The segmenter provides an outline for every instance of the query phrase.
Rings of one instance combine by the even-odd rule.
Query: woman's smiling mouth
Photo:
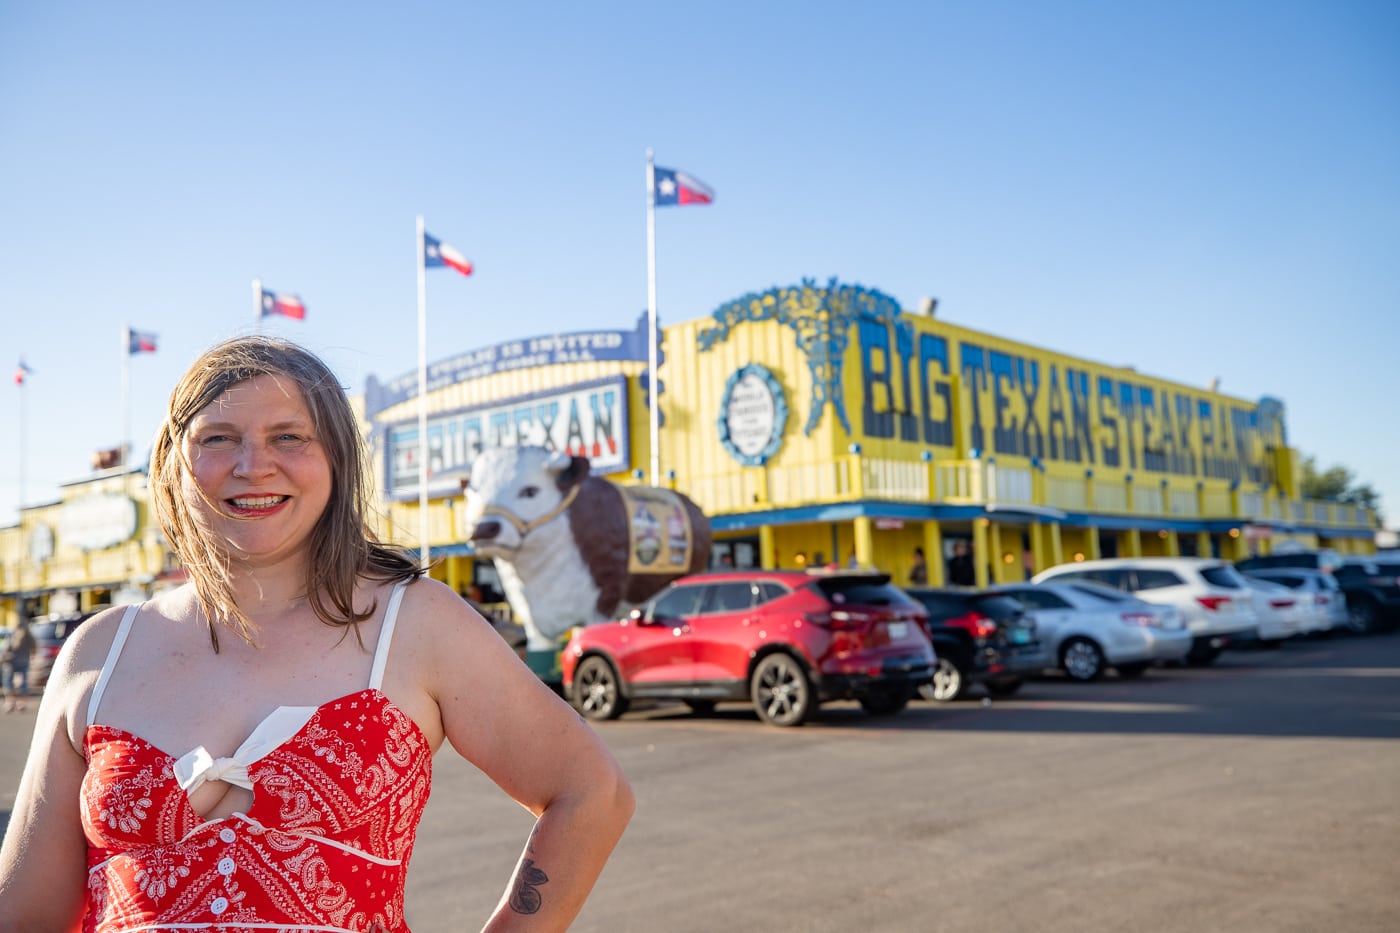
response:
[[[266,495],[262,496],[254,496],[236,497],[225,500],[234,511],[244,513],[269,511],[289,500],[290,496],[282,495]]]

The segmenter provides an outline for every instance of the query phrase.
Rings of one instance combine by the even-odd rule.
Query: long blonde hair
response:
[[[421,569],[407,554],[379,543],[368,526],[370,478],[364,445],[345,392],[324,362],[305,349],[287,340],[265,336],[246,336],[220,342],[200,356],[172,391],[164,423],[156,436],[149,468],[150,499],[166,540],[187,570],[209,624],[214,648],[219,650],[215,621],[227,624],[251,643],[255,626],[235,603],[228,548],[197,518],[184,481],[192,473],[183,442],[193,417],[234,385],[264,375],[285,377],[298,384],[331,469],[331,491],[326,507],[312,532],[308,547],[306,596],[317,617],[326,624],[355,626],[375,613],[375,604],[357,611],[353,597],[359,577],[394,582],[419,576]]]

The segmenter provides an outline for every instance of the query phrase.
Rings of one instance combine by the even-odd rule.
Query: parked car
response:
[[[925,699],[949,703],[965,695],[970,686],[981,683],[992,696],[1011,696],[1023,685],[1025,678],[1044,669],[1048,659],[1038,637],[1034,622],[1021,604],[1006,596],[966,587],[928,588],[905,587],[905,591],[923,605],[928,614],[928,632],[937,656],[935,672],[930,682],[918,689]]]
[[[1359,632],[1371,632],[1394,626],[1400,617],[1400,561],[1365,558],[1348,558],[1332,572],[1345,598],[1352,630]]]
[[[1032,612],[1040,640],[1051,666],[1061,669],[1073,680],[1095,681],[1111,666],[1123,677],[1138,677],[1155,661],[1182,661],[1191,650],[1193,640],[1180,611],[1173,606],[1152,604],[1126,593],[1083,581],[1046,582],[997,587],[997,592],[1011,596]]]
[[[683,699],[696,712],[710,711],[718,701],[749,700],[763,722],[778,726],[800,726],[822,701],[855,698],[870,715],[890,715],[904,708],[918,686],[933,677],[935,657],[925,630],[926,612],[891,582],[888,574],[849,570],[805,571],[747,570],[698,574],[680,578],[622,620],[576,629],[561,657],[564,693],[584,716],[598,721],[617,717],[637,698]]]
[[[37,617],[30,622],[30,630],[36,642],[30,665],[30,691],[41,691],[46,684],[55,661],[67,637],[82,623],[107,606],[103,606],[79,613],[56,613]]]
[[[1259,620],[1257,640],[1261,645],[1273,647],[1313,626],[1313,605],[1281,584],[1261,579],[1255,579],[1244,573],[1245,584],[1253,596]]]
[[[1311,600],[1315,608],[1310,627],[1302,634],[1321,633],[1349,627],[1349,618],[1344,595],[1331,572],[1308,568],[1260,568],[1244,572],[1247,578],[1265,580],[1288,587],[1305,600]]]
[[[1190,663],[1204,665],[1214,661],[1233,638],[1257,639],[1258,617],[1251,595],[1240,573],[1224,560],[1194,557],[1142,557],[1101,559],[1059,565],[1037,574],[1032,582],[1080,580],[1098,583],[1130,593],[1148,602],[1174,606],[1180,610],[1194,640],[1186,659]]]

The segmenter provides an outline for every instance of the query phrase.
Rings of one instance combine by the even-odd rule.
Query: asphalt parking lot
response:
[[[917,702],[895,719],[869,719],[852,703],[836,704],[800,730],[766,728],[741,704],[699,719],[680,706],[654,707],[597,727],[625,765],[639,797],[636,817],[574,929],[580,931],[1038,931],[1394,931],[1400,925],[1400,634],[1304,641],[1273,650],[1229,651],[1210,669],[1155,669],[1139,680],[1080,685],[1053,679],[1032,682],[1013,700],[935,705]],[[408,915],[415,933],[477,929],[497,899],[529,829],[530,817],[448,750],[435,759],[434,789],[410,872]],[[0,804],[8,815],[33,720],[33,713],[0,717]]]

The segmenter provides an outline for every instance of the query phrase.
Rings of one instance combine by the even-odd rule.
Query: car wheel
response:
[[[1060,658],[1061,665],[1071,679],[1082,682],[1090,682],[1100,678],[1106,665],[1101,648],[1092,640],[1081,637],[1072,637],[1061,647]]]
[[[867,714],[874,716],[886,716],[896,714],[905,708],[911,698],[912,690],[907,684],[887,684],[871,688],[868,692],[859,698],[860,705]]]
[[[1136,663],[1116,665],[1116,669],[1121,679],[1137,679],[1143,676],[1150,666],[1149,662],[1134,662]]]
[[[1019,691],[1025,682],[1023,678],[1013,677],[986,681],[984,685],[991,696],[999,698],[1007,698]]]
[[[615,719],[627,710],[629,702],[621,693],[619,679],[611,664],[602,657],[592,656],[585,659],[579,666],[576,672],[573,685],[574,707],[587,719],[598,721]]]
[[[707,716],[712,714],[717,706],[716,701],[710,700],[685,700],[684,702],[695,715],[700,716]]]
[[[1363,634],[1373,631],[1378,621],[1378,614],[1376,606],[1371,600],[1359,599],[1357,601],[1348,603],[1348,626],[1354,633]]]
[[[1207,666],[1213,663],[1222,653],[1222,649],[1208,644],[1194,645],[1184,660],[1190,665],[1197,666]]]
[[[953,702],[962,696],[966,687],[966,680],[961,669],[951,660],[945,656],[941,655],[937,657],[933,676],[930,682],[920,685],[918,691],[924,699],[939,702]]]
[[[751,698],[759,719],[770,725],[785,727],[801,725],[809,716],[814,699],[812,686],[801,664],[789,654],[777,653],[763,658],[754,670],[751,682]]]

